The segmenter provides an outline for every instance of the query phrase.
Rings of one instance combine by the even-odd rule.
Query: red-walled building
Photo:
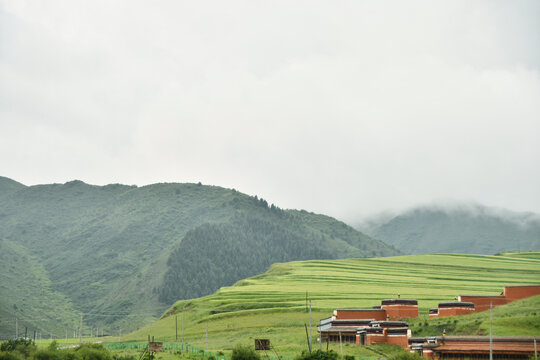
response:
[[[489,310],[491,303],[495,307],[501,305],[507,304],[508,302],[504,296],[500,295],[461,295],[458,297],[458,301],[463,302],[469,302],[474,303],[475,308],[475,312],[479,312]]]
[[[334,310],[334,319],[340,320],[353,319],[365,319],[382,320],[386,320],[386,311],[382,309],[377,309],[374,308],[370,309],[338,309]]]
[[[359,319],[355,320],[333,320],[332,318],[322,319],[318,329],[320,337],[317,341],[328,342],[333,342],[350,343],[360,345],[368,345],[382,343],[389,343],[408,348],[408,339],[411,335],[407,322],[397,321],[385,321],[363,320]]]
[[[524,285],[520,286],[505,286],[504,290],[502,294],[507,300],[509,302],[523,299],[529,297],[540,295],[540,285]]]
[[[369,327],[359,328],[357,331],[357,344],[362,345],[369,345],[383,343],[395,344],[406,349],[408,348],[408,339],[412,336],[407,322],[397,321],[373,321]]]
[[[489,352],[490,344],[488,336],[445,336],[447,337],[409,338],[408,342],[411,350],[426,358],[439,359],[489,359]],[[493,337],[492,342],[492,347],[493,359],[521,359],[526,360],[535,355],[535,338],[537,343],[540,342],[540,337]]]
[[[424,357],[439,359],[486,359],[486,337],[453,337],[411,338],[411,332],[407,323],[398,320],[418,317],[418,301],[413,299],[398,299],[388,299],[382,300],[381,305],[366,309],[336,309],[331,317],[321,320],[318,330],[320,334],[319,342],[333,342],[352,343],[360,345],[368,345],[380,343],[389,343],[420,352]],[[523,286],[506,286],[501,295],[460,295],[458,301],[438,303],[438,308],[429,310],[429,318],[447,316],[464,315],[474,312],[488,310],[492,306],[502,305],[517,300],[540,294],[540,285],[527,285]],[[494,339],[494,351],[497,359],[526,359],[530,355],[532,338],[499,338]]]
[[[475,312],[475,307],[474,303],[470,302],[452,301],[454,302],[442,302],[438,304],[438,308],[432,309],[429,310],[429,318],[461,315],[465,315],[470,313]]]
[[[417,300],[411,299],[399,299],[388,299],[382,300],[381,305],[381,309],[386,310],[387,320],[398,320],[406,318],[418,318],[418,304]]]
[[[318,329],[320,336],[319,341],[326,342],[331,342],[354,343],[360,345],[368,345],[382,342],[396,344],[408,348],[408,339],[411,335],[407,322],[397,321],[406,318],[413,318],[418,317],[418,305],[417,300],[409,299],[397,299],[388,299],[382,300],[381,304],[367,309],[334,309],[333,316],[321,320]]]
[[[458,300],[462,302],[473,302],[475,307],[475,312],[479,312],[489,310],[491,304],[494,307],[512,302],[513,301],[520,300],[529,297],[540,295],[540,285],[522,285],[518,286],[505,286],[503,292],[499,295],[460,295]]]

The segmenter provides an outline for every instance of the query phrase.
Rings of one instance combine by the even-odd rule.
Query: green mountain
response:
[[[493,254],[506,251],[540,250],[540,216],[530,213],[519,213],[477,205],[467,204],[467,205],[447,207],[421,207],[410,210],[396,216],[378,219],[358,226],[363,231],[396,247],[405,253],[411,254],[430,253],[454,253]]]
[[[6,178],[0,178],[0,236],[3,256],[0,264],[3,272],[10,275],[0,282],[0,337],[12,336],[15,331],[14,317],[44,333],[73,334],[83,313],[83,333],[89,333],[99,328],[112,335],[141,326],[151,321],[176,300],[210,294],[222,286],[229,285],[243,278],[264,272],[273,262],[307,259],[384,256],[395,255],[399,251],[332,218],[303,211],[283,210],[261,199],[220,187],[197,184],[157,184],[141,187],[121,185],[93,186],[77,181],[60,184],[25,186]],[[47,317],[46,313],[54,314],[54,319]]]

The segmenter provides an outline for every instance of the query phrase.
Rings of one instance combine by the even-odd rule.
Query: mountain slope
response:
[[[15,318],[18,318],[19,333],[22,337],[25,327],[45,333],[52,333],[60,337],[63,333],[58,332],[59,328],[73,330],[76,326],[78,318],[73,315],[75,311],[73,305],[66,297],[52,289],[51,283],[41,262],[26,249],[22,246],[4,239],[0,239],[0,264],[2,264],[2,273],[0,277],[0,326],[4,333],[14,336],[16,327]],[[51,326],[52,322],[56,325]]]
[[[251,197],[233,190],[198,184],[157,184],[141,187],[121,185],[94,186],[78,181],[56,184],[21,187],[16,182],[2,181],[10,186],[0,186],[0,238],[25,249],[43,265],[43,274],[50,282],[51,290],[73,305],[75,310],[68,316],[62,312],[55,330],[60,331],[60,325],[84,312],[84,326],[97,326],[111,332],[138,327],[152,320],[180,296],[204,295],[244,277],[264,272],[271,263],[280,260],[306,259],[311,256],[329,258],[357,256],[394,255],[399,251],[383,243],[359,232],[336,220],[315,214],[280,209],[256,197]],[[236,273],[229,273],[226,278],[220,276],[219,266],[213,267],[211,280],[206,273],[185,270],[192,266],[180,265],[185,257],[197,264],[211,263],[219,264],[219,252],[222,246],[229,246],[229,255],[241,249],[244,256],[235,258],[232,264],[240,270]],[[249,268],[242,265],[245,258],[256,259],[264,247],[265,261],[254,261]],[[13,303],[10,289],[0,294],[1,300],[7,304]],[[181,295],[172,290],[178,288],[178,281],[188,285]],[[215,253],[198,251],[189,252],[189,249],[212,249]],[[290,246],[290,251],[278,250],[284,246]],[[0,326],[0,335],[7,332]]]
[[[0,176],[0,199],[3,195],[4,196],[17,191],[25,188],[26,186],[13,180],[6,177],[4,177]]]
[[[528,213],[518,213],[490,208],[478,205],[469,205],[458,207],[447,208],[437,207],[426,207],[416,208],[381,222],[359,227],[371,235],[397,247],[405,253],[413,254],[426,253],[464,253],[493,254],[504,251],[519,250],[540,250],[540,216]]]

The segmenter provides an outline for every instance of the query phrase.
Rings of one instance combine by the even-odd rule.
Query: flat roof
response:
[[[377,324],[382,328],[384,328],[386,326],[392,326],[397,327],[399,326],[404,327],[408,327],[408,323],[404,321],[373,321],[372,324]]]
[[[482,297],[491,298],[505,298],[505,296],[501,295],[486,295],[470,294],[466,294],[464,295],[460,295],[458,296],[467,297]]]
[[[433,337],[413,337],[409,338],[409,343],[417,343],[425,341],[429,339],[435,339],[438,341],[458,341],[481,342],[489,342],[489,336],[439,336]],[[503,336],[505,337],[497,336],[492,337],[493,342],[533,342],[535,339],[540,342],[540,336]]]
[[[381,304],[384,305],[418,305],[418,301],[415,299],[403,299],[399,298],[401,299],[385,299],[381,301]]]
[[[363,332],[370,333],[374,333],[378,334],[382,333],[386,330],[387,335],[388,334],[408,334],[409,327],[396,327],[392,328],[374,327],[365,327],[363,328],[358,328],[357,333],[361,333]]]
[[[370,323],[374,321],[376,319],[344,319],[340,320],[338,319],[331,322],[334,323],[356,323],[361,322]]]
[[[382,309],[366,308],[344,308],[342,309],[335,309],[335,311],[387,311]]]
[[[454,302],[442,302],[438,304],[438,308],[451,308],[455,307],[464,308],[475,308],[475,307],[474,303],[470,302],[452,301]]]
[[[333,326],[329,328],[318,332],[323,333],[331,333],[329,332],[336,333],[340,333],[338,332],[344,333],[351,332],[356,333],[358,326]]]

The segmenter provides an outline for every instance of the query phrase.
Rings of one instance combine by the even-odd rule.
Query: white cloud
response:
[[[116,182],[143,184],[164,181],[200,181],[258,194],[283,207],[304,208],[348,219],[387,208],[401,208],[438,199],[474,200],[496,206],[540,212],[540,138],[540,47],[540,5],[535,1],[415,2],[344,1],[340,2],[269,2],[245,1],[223,2],[55,1],[49,2],[3,1],[0,14],[0,161],[4,175],[29,184],[78,179],[97,184]]]

